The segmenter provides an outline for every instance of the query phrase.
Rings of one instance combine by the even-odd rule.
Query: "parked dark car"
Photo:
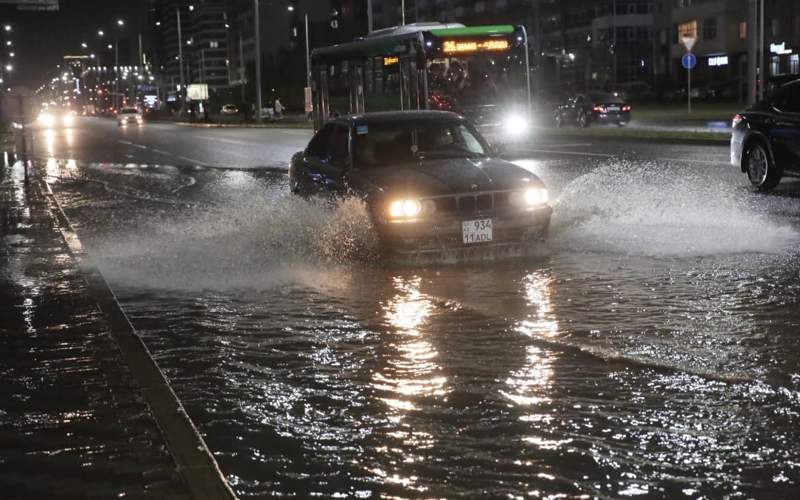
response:
[[[525,247],[544,236],[548,228],[552,211],[545,187],[541,180],[525,169],[496,157],[493,150],[467,119],[454,113],[439,111],[406,111],[343,116],[330,120],[313,137],[306,150],[293,155],[290,168],[290,185],[293,192],[303,195],[326,194],[360,197],[366,201],[385,252],[399,254],[485,247]]]
[[[554,113],[554,123],[557,128],[569,124],[574,124],[582,128],[588,127],[593,123],[612,123],[623,127],[631,120],[631,106],[622,99],[612,94],[604,93],[590,93],[574,95],[568,98],[557,107]]]
[[[734,117],[732,125],[731,150],[731,163],[746,173],[753,187],[765,191],[774,188],[786,173],[800,174],[800,79],[780,87],[770,96]]]

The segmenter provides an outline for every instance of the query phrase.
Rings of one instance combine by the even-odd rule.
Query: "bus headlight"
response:
[[[522,115],[518,114],[510,114],[504,120],[504,125],[507,133],[513,136],[519,136],[525,134],[529,130],[530,126],[529,120]]]
[[[47,127],[51,127],[55,125],[55,118],[52,114],[48,113],[43,113],[39,115],[38,119],[43,125]]]
[[[409,199],[392,202],[390,206],[389,214],[392,219],[407,219],[417,217],[422,211],[422,204],[417,200]]]

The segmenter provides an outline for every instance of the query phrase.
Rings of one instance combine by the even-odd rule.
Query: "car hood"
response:
[[[351,183],[358,189],[371,193],[378,192],[385,195],[423,197],[469,192],[515,189],[530,186],[542,186],[541,181],[532,173],[512,163],[500,159],[484,158],[480,159],[450,158],[448,159],[430,159],[385,167],[351,170],[349,175]]]

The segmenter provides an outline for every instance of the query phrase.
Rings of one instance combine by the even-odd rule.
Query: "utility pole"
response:
[[[405,0],[401,0],[401,25],[403,25],[403,27],[406,23],[405,4]]]
[[[764,96],[764,90],[766,74],[765,39],[765,0],[760,0],[759,19],[759,67],[759,76],[760,84],[758,88],[758,96],[759,100],[763,100]]]
[[[754,104],[757,98],[758,68],[758,40],[756,35],[758,11],[758,0],[749,0],[748,5],[748,14],[746,26],[747,32],[748,58],[747,56],[748,66],[747,78],[748,86],[748,104]]]
[[[239,77],[241,89],[241,100],[243,105],[245,102],[245,78],[246,72],[244,60],[243,45],[243,38],[240,32],[239,39]]]
[[[115,93],[114,100],[115,108],[118,113],[121,106],[120,94],[119,77],[120,70],[119,63],[118,36],[115,40]]]
[[[256,118],[259,123],[262,119],[262,107],[261,56],[260,27],[259,0],[254,0],[254,11],[255,33],[255,50],[256,92],[256,102],[257,100]]]
[[[309,20],[308,15],[306,12],[304,16],[305,30],[305,41],[306,63],[306,85],[309,89],[311,86],[311,69],[310,54],[309,31]]]
[[[371,33],[373,30],[373,17],[372,4],[372,0],[367,0],[367,15],[368,29],[368,33]]]
[[[182,45],[183,47],[180,7],[176,7],[177,28],[178,40],[178,50],[180,74],[180,84],[181,88],[180,93],[181,95],[185,95],[185,82],[184,67],[183,52]],[[181,104],[181,110],[183,110],[184,104],[184,100],[181,96],[180,100]]]

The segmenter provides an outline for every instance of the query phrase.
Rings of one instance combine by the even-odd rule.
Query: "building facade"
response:
[[[664,10],[669,12],[670,26],[661,26],[659,60],[666,68],[674,88],[685,84],[686,71],[681,64],[681,58],[687,51],[681,40],[685,35],[697,40],[692,50],[697,58],[697,65],[693,70],[692,78],[703,95],[711,93],[720,97],[744,99],[747,84],[748,44],[750,37],[757,37],[761,23],[756,17],[749,0],[662,0]],[[764,0],[764,42],[763,53],[759,58],[758,78],[768,84],[800,74],[800,3],[792,0]]]
[[[305,20],[308,16],[308,28],[309,49],[344,42],[365,34],[367,29],[367,17],[366,0],[261,0],[259,22],[260,31],[262,96],[265,105],[276,97],[280,97],[283,103],[295,108],[301,107],[306,83],[306,45]],[[229,0],[228,5],[228,14],[230,29],[228,35],[228,58],[230,62],[230,82],[234,89],[238,101],[254,103],[255,91],[255,25],[254,0]]]
[[[230,83],[228,51],[228,35],[227,2],[223,0],[152,0],[149,6],[150,24],[153,28],[153,58],[159,70],[160,87],[164,90],[163,94],[174,99],[180,88],[181,82],[185,85],[196,83],[208,84],[210,92],[218,93],[227,89]],[[182,45],[179,50],[179,31]]]

